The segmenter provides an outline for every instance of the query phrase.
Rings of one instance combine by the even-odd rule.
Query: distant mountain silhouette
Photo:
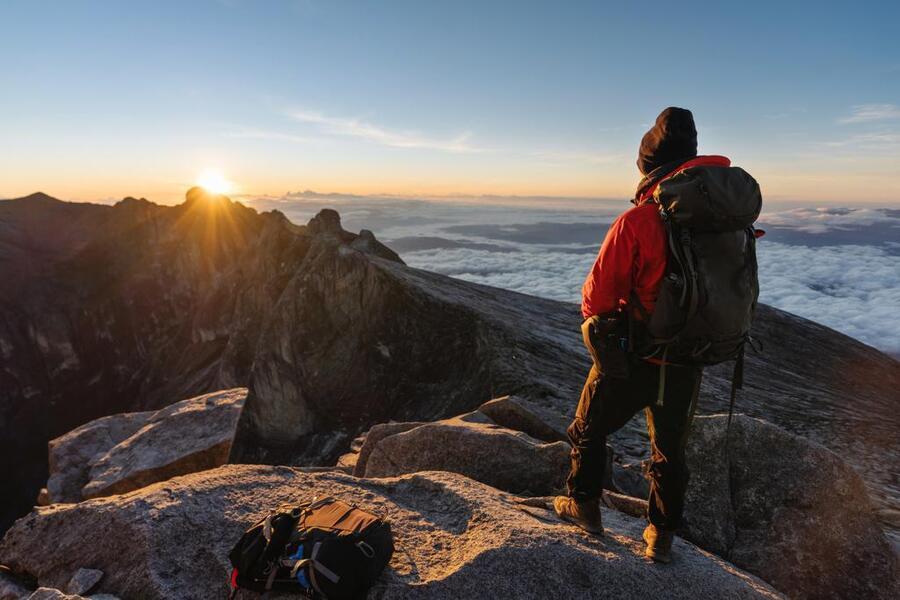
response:
[[[200,393],[247,385],[251,388],[233,455],[234,460],[313,464],[334,460],[359,432],[380,421],[432,419],[456,415],[502,393],[520,393],[560,413],[571,414],[588,364],[577,331],[581,320],[576,306],[461,281],[408,267],[369,232],[345,232],[335,211],[323,211],[305,226],[292,225],[279,211],[260,213],[222,196],[195,195],[179,206],[163,206],[129,197],[113,206],[65,203],[40,193],[24,198],[0,201],[0,356],[0,476],[10,492],[3,497],[1,529],[29,509],[47,476],[46,442],[89,420],[116,412],[154,409]],[[895,409],[900,370],[896,360],[836,332],[769,307],[760,307],[755,333],[766,344],[763,354],[748,356],[746,383],[737,408],[822,442],[856,466],[882,501],[898,507],[889,493],[898,451],[894,441],[900,418]],[[700,412],[721,411],[726,405],[729,370],[726,364],[706,376]],[[640,423],[635,423],[613,439],[619,453],[638,460],[646,450]]]

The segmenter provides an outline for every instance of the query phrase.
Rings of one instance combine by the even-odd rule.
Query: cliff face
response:
[[[112,207],[63,203],[41,195],[0,203],[0,313],[0,475],[18,495],[4,499],[2,528],[29,509],[46,476],[46,442],[91,419],[116,412],[155,409],[192,395],[247,384],[250,390],[231,457],[235,461],[311,464],[332,462],[355,434],[375,423],[390,420],[432,420],[465,412],[498,395],[516,393],[560,415],[571,415],[588,365],[577,328],[581,320],[576,306],[468,283],[409,267],[365,230],[358,235],[343,231],[337,213],[325,210],[305,227],[292,225],[278,212],[261,214],[221,197],[200,197],[171,208],[129,198]],[[893,406],[900,381],[898,362],[843,335],[768,307],[761,307],[754,332],[765,344],[762,355],[749,355],[745,387],[737,408],[818,440],[858,467],[878,498],[888,498],[897,452],[890,439],[900,424]],[[704,384],[700,411],[720,411],[727,401],[729,367],[711,369]],[[639,421],[614,438],[616,449],[626,458],[640,459],[646,449]]]
[[[3,497],[0,531],[29,509],[46,474],[47,441],[87,421],[111,413],[159,408],[185,397],[247,381],[262,323],[304,254],[315,246],[312,231],[290,224],[279,212],[261,214],[223,197],[195,195],[179,206],[167,207],[129,198],[113,206],[64,203],[39,193],[22,199],[0,201],[0,326],[0,476],[11,493]],[[396,261],[396,255],[372,239],[371,250]],[[340,238],[350,244],[358,237],[348,233]]]

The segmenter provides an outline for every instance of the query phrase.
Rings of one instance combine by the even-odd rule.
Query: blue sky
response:
[[[162,202],[175,202],[203,169],[218,169],[242,195],[277,194],[303,189],[364,193],[433,194],[501,194],[626,197],[638,177],[633,161],[640,136],[662,108],[674,104],[694,110],[702,152],[727,154],[756,175],[768,197],[809,202],[897,204],[900,199],[900,35],[900,2],[811,3],[431,2],[219,1],[175,2],[53,2],[5,0],[0,5],[0,196],[19,196],[38,189],[69,199],[99,200],[138,194]]]

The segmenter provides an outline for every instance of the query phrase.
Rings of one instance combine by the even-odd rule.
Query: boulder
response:
[[[567,429],[569,422],[559,411],[541,405],[536,402],[520,396],[512,395],[494,399],[481,405],[477,410],[486,415],[498,425],[526,433],[532,437],[546,442],[563,441],[567,440]]]
[[[530,401],[515,397],[504,397],[485,403],[478,410],[458,417],[463,422],[502,426],[525,434],[542,433],[545,440],[555,441],[561,430],[548,426],[541,430],[539,413],[530,412],[533,405]],[[568,461],[563,459],[559,449],[567,446],[554,446],[553,464],[558,465],[558,469],[554,469],[549,480],[542,483],[537,482],[549,473],[542,462],[533,463],[527,454],[535,451],[527,444],[518,444],[507,448],[507,453],[496,456],[494,460],[503,463],[519,461],[521,469],[515,476],[520,481],[536,481],[536,489],[549,492],[560,491],[569,467]],[[419,427],[422,422],[390,423],[375,425],[362,439],[360,451],[343,454],[335,465],[341,467],[353,466],[353,474],[359,477],[367,476],[367,464],[372,451],[382,439]],[[607,465],[603,485],[606,489],[626,495],[646,499],[648,483],[639,469],[627,469],[612,460],[617,452],[608,444],[607,449]],[[495,479],[485,480],[481,477],[495,478],[496,473],[488,468],[475,468],[481,459],[481,449],[477,446],[460,447],[452,457],[448,454],[441,455],[452,458],[450,462],[443,461],[438,455],[429,455],[429,469],[457,471],[482,482],[491,484]],[[562,418],[548,415],[550,421],[562,422]],[[512,457],[509,452],[516,453],[526,452],[526,456]],[[522,489],[520,485],[513,488]],[[508,486],[502,489],[513,489]]]
[[[247,392],[246,388],[236,388],[183,400],[152,414],[138,430],[106,451],[93,457],[90,461],[89,481],[82,489],[81,496],[86,499],[126,492],[182,474],[214,468],[227,462],[237,423]]]
[[[117,596],[110,594],[92,594],[88,596],[84,596],[77,594],[68,594],[57,589],[46,587],[41,587],[25,596],[19,597],[15,600],[109,600],[120,600]]]
[[[70,594],[83,595],[93,590],[97,585],[104,575],[103,571],[97,569],[83,568],[79,568],[69,581],[65,588],[66,592]]]
[[[339,457],[335,465],[336,467],[340,468],[347,469],[348,472],[353,473],[359,456],[358,452],[351,452],[343,454]]]
[[[846,462],[825,447],[761,420],[739,415],[734,416],[727,450],[725,444],[726,416],[696,417],[687,449],[687,459],[692,474],[686,497],[683,535],[698,545],[755,574],[794,599],[899,598],[897,560],[874,515],[864,482]]]
[[[89,600],[81,595],[73,594],[67,594],[57,589],[45,587],[40,587],[28,596],[27,595],[27,600]]]
[[[368,458],[365,469],[365,477],[380,477],[431,470],[444,470],[462,474],[502,490],[533,495],[553,494],[561,490],[568,470],[569,446],[563,442],[543,443],[523,433],[498,426],[480,413],[476,412],[449,419],[426,424],[384,438],[377,443]]]
[[[388,422],[374,425],[363,438],[354,467],[353,474],[358,477],[365,476],[367,462],[372,451],[379,442],[386,437],[407,431],[423,424],[422,422]]]
[[[0,566],[0,600],[20,600],[28,596],[32,593],[32,589],[28,587],[25,583],[7,571],[5,567]]]
[[[353,453],[359,453],[364,443],[366,438],[366,434],[363,434],[356,437],[351,440],[350,445],[350,451]]]
[[[514,497],[454,473],[430,472],[377,480],[362,480],[341,473],[309,473],[297,468],[242,465],[229,465],[176,478],[127,494],[78,503],[38,508],[17,522],[0,542],[0,560],[17,570],[34,574],[42,586],[61,587],[76,570],[87,565],[104,570],[99,592],[150,599],[226,597],[230,570],[227,553],[246,528],[276,505],[306,501],[314,496],[333,496],[389,518],[397,550],[369,598],[451,599],[477,597],[532,599],[554,597],[576,598],[657,597],[697,600],[727,598],[781,598],[768,584],[683,541],[676,542],[679,559],[662,569],[643,558],[642,521],[614,511],[606,515],[607,536],[597,538],[559,521],[546,509],[518,505]],[[100,539],[103,543],[85,544],[84,539]]]
[[[70,502],[82,501],[81,489],[89,482],[90,462],[96,456],[101,456],[115,446],[131,436],[147,423],[153,412],[137,412],[112,415],[91,421],[49,442],[49,477],[47,485],[49,503]]]
[[[616,490],[629,496],[646,500],[649,496],[649,482],[645,473],[645,468],[643,463],[629,463],[621,464],[618,462],[613,462],[611,472],[611,487]]]

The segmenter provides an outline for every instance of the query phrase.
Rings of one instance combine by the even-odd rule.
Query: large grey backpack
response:
[[[747,172],[737,167],[702,166],[686,169],[660,182],[653,195],[666,229],[669,246],[667,273],[661,285],[656,306],[649,320],[648,327],[652,343],[666,352],[671,361],[699,364],[713,364],[737,358],[747,340],[759,293],[754,224],[760,213],[762,200],[758,184]]]
[[[665,226],[669,247],[667,269],[653,313],[647,316],[648,339],[644,339],[642,354],[662,359],[663,363],[709,365],[731,360],[736,360],[732,393],[741,386],[744,347],[750,340],[750,329],[759,294],[758,273],[755,246],[757,232],[753,226],[761,211],[762,200],[759,186],[752,176],[739,167],[699,166],[683,170],[660,182],[653,195]]]

